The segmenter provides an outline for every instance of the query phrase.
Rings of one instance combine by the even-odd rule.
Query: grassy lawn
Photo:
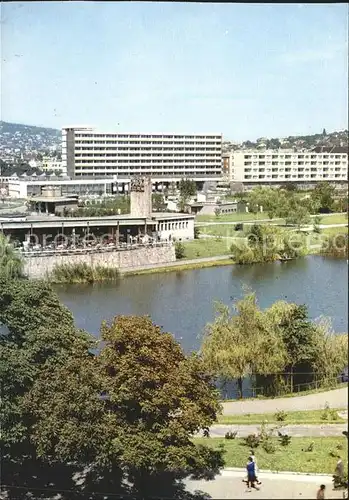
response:
[[[321,219],[320,224],[324,225],[348,223],[348,218],[347,218],[345,213],[341,214],[336,214],[324,215],[318,214]]]
[[[321,230],[321,233],[328,235],[341,234],[347,234],[348,232],[348,226],[343,226],[339,227],[333,227],[325,228]]]
[[[245,237],[244,231],[235,231],[234,226],[235,228],[235,224],[228,224],[226,225],[221,225],[201,226],[200,229],[200,233],[202,234],[206,234],[218,236],[234,237]]]
[[[218,217],[215,215],[197,215],[195,219],[196,222],[226,222],[243,221],[247,221],[263,219],[268,219],[268,215],[265,213],[260,213],[255,214],[251,213],[247,213],[242,213],[223,214]]]
[[[341,455],[346,469],[347,467],[348,439],[344,437],[337,437],[313,438],[292,438],[290,444],[285,447],[281,446],[276,438],[273,439],[277,446],[275,453],[267,454],[260,445],[255,451],[257,462],[260,470],[285,471],[289,471],[309,473],[318,473],[333,474],[338,459],[331,456],[331,452]],[[225,456],[225,467],[245,467],[250,450],[244,443],[243,439],[228,440],[217,438],[198,438],[193,441],[198,444],[204,444],[216,449],[223,444],[226,451]],[[306,448],[314,441],[314,447],[312,452],[301,451]]]
[[[230,237],[238,238],[245,237],[249,226],[245,226],[243,231],[235,231],[235,224],[234,223],[230,224],[219,225],[221,224],[206,226],[200,226],[200,234],[205,234],[217,236]],[[348,227],[343,226],[341,227],[333,227],[325,228],[321,229],[320,235],[316,233],[309,231],[310,236],[311,234],[311,239],[310,243],[315,244],[321,241],[321,235],[326,234],[342,234],[348,232]],[[281,219],[279,219],[267,224],[276,225],[280,225],[282,229],[286,231],[290,231],[295,232],[295,226],[287,226],[283,225],[284,221]],[[321,221],[322,224],[326,223],[326,221]]]
[[[347,422],[335,413],[337,420],[332,419],[324,420],[320,418],[322,417],[324,410],[309,410],[307,411],[298,411],[286,412],[286,417],[284,421],[280,422],[276,420],[275,414],[251,414],[219,416],[216,423],[221,424],[260,424],[266,420],[270,423],[294,424],[316,424],[343,423]]]
[[[185,249],[185,254],[184,259],[194,259],[199,258],[212,257],[220,255],[231,255],[230,249],[231,241],[223,239],[207,238],[209,239],[199,239],[187,242],[183,242]]]
[[[325,228],[321,229],[321,233],[320,234],[314,233],[310,233],[310,244],[319,244],[323,243],[326,236],[331,236],[341,234],[348,234],[348,227],[328,227],[330,228]]]
[[[260,220],[264,220],[269,218],[266,212],[259,213],[255,214],[251,213],[237,213],[222,215],[218,217],[214,215],[197,215],[195,219],[196,222],[230,222],[243,221]],[[319,214],[321,224],[339,224],[348,222],[348,220],[345,213],[341,214],[332,214],[328,215],[324,214]],[[273,223],[277,222],[282,219],[273,219],[272,221]],[[311,217],[315,217],[314,215]]]

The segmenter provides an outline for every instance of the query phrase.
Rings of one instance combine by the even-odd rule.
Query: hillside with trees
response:
[[[57,129],[12,123],[1,121],[0,124],[0,152],[8,154],[19,152],[23,153],[33,151],[42,151],[42,152],[59,149],[61,141],[61,131]]]
[[[224,152],[241,149],[280,149],[311,150],[319,147],[328,148],[348,148],[348,130],[330,132],[329,134],[324,128],[322,133],[300,136],[290,136],[281,138],[267,138],[265,137],[259,138],[253,141],[249,140],[244,141],[241,143],[233,143],[229,141],[225,141],[223,144],[223,148]]]

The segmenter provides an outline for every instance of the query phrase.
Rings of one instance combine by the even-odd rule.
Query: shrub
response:
[[[251,434],[244,438],[245,444],[248,447],[252,449],[256,448],[259,446],[260,442],[260,436],[259,436],[255,434]]]
[[[330,408],[329,404],[327,403],[326,402],[324,409],[321,414],[320,418],[322,419],[320,420],[336,420],[338,419],[338,415],[336,411],[336,410]]]
[[[218,219],[221,213],[221,209],[218,207],[216,207],[214,211],[215,213],[215,215]]]
[[[225,439],[232,440],[230,439],[235,439],[237,435],[237,431],[233,431],[235,432],[227,432],[225,435]]]
[[[287,416],[287,413],[285,412],[286,411],[280,410],[276,412],[274,416],[277,421],[285,421]]]
[[[234,228],[236,232],[237,231],[242,231],[243,229],[243,223],[237,223]]]
[[[185,256],[185,249],[184,245],[180,242],[177,242],[175,245],[175,253],[176,259],[183,259]]]
[[[279,441],[281,445],[281,446],[285,447],[289,445],[291,441],[291,436],[290,436],[287,434],[279,434]]]
[[[269,454],[275,453],[276,449],[275,443],[274,442],[270,436],[269,436],[263,440],[262,444],[262,448]]]
[[[194,239],[199,239],[200,233],[200,228],[198,226],[194,226]]]

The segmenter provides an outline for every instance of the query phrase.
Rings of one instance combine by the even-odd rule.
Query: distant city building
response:
[[[153,183],[164,183],[179,182],[181,178],[188,178],[203,182],[209,180],[217,180],[221,177],[222,147],[222,134],[214,134],[187,135],[181,134],[133,134],[97,131],[92,128],[84,127],[68,127],[62,129],[62,159],[64,167],[71,178],[100,178],[114,176],[128,181],[133,175],[146,175],[151,176]]]
[[[44,171],[50,171],[64,174],[65,176],[67,172],[64,164],[63,166],[63,162],[51,157],[43,157],[40,168]]]
[[[96,236],[105,234],[108,230],[109,235],[116,235],[116,240],[118,244],[122,241],[130,242],[130,237],[136,237],[141,234],[150,236],[157,242],[176,239],[181,240],[194,239],[194,215],[179,213],[175,214],[167,213],[154,213],[152,209],[152,184],[150,178],[142,177],[132,179],[130,190],[131,195],[130,202],[130,214],[119,215],[104,217],[60,217],[66,212],[78,208],[78,197],[63,196],[62,186],[41,186],[40,195],[31,197],[29,201],[30,210],[36,212],[31,216],[21,217],[17,219],[7,218],[0,220],[0,231],[6,235],[9,235],[23,243],[23,237],[26,242],[35,234],[37,242],[42,246],[46,245],[47,230],[50,230],[50,237],[61,235],[74,237],[80,231],[85,235],[91,231]],[[44,217],[49,215],[53,217]]]
[[[235,201],[226,202],[210,201],[199,201],[195,202],[190,205],[190,213],[194,214],[207,215],[225,215],[235,213],[246,213],[247,209],[247,206],[245,202],[235,200]]]
[[[81,196],[102,196],[115,194],[115,183],[111,180],[89,180],[83,179],[79,180],[61,179],[56,179],[38,176],[33,178],[34,177],[19,178],[16,176],[14,177],[6,178],[6,183],[9,197],[23,199],[40,194],[43,187],[48,186],[54,188],[56,187],[61,189],[62,196],[76,195]],[[117,192],[121,192],[121,185]]]
[[[30,159],[32,160],[28,161],[28,165],[32,168],[38,168],[38,169],[42,167],[42,162],[34,159]]]
[[[42,186],[40,195],[34,196],[29,199],[29,211],[41,214],[65,215],[66,211],[74,210],[78,208],[78,195],[66,196],[62,196],[61,187]]]
[[[348,153],[342,152],[296,152],[285,150],[252,150],[250,151],[239,151],[223,154],[223,177],[226,181],[241,183],[245,185],[282,184],[289,182],[300,184],[314,184],[320,181],[327,181],[340,184],[348,181]]]

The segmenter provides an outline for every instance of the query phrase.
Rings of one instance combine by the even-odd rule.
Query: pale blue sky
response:
[[[227,139],[240,140],[321,132],[324,127],[329,131],[348,128],[348,7],[344,4],[246,4],[119,2],[107,3],[100,2],[34,2],[2,3],[2,57],[1,74],[2,120],[60,128],[64,125],[83,124],[122,131],[147,132],[222,132]]]

